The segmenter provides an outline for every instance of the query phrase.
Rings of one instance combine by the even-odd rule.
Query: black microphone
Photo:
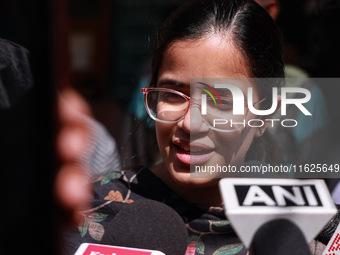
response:
[[[292,221],[285,219],[277,219],[268,222],[261,226],[259,230],[256,233],[252,241],[249,251],[251,255],[285,255],[288,253],[291,255],[311,255],[310,251],[303,234],[300,230]]]
[[[336,205],[336,206],[338,210],[337,214],[331,219],[328,223],[317,236],[315,239],[316,240],[321,242],[326,245],[328,244],[338,226],[339,226],[340,222],[340,205]]]
[[[187,246],[188,233],[185,225],[178,213],[168,206],[162,203],[151,200],[138,200],[133,203],[128,205],[116,214],[114,218],[108,226],[101,241],[102,244],[137,248],[155,250],[161,251],[167,255],[176,255],[185,254]]]

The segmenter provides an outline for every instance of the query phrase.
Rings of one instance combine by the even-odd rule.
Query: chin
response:
[[[178,171],[174,170],[170,172],[170,177],[178,186],[196,188],[202,188],[209,187],[214,185],[218,185],[219,179],[215,178],[193,178],[190,173],[190,169],[187,171]]]

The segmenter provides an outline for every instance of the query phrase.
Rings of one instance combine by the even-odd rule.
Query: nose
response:
[[[199,108],[198,105],[191,105],[188,110],[184,117],[178,124],[186,133],[191,134],[200,133],[204,133],[209,131],[209,127],[204,123],[200,110],[200,106]]]

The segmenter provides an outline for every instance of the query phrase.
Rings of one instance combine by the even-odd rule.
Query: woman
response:
[[[238,127],[230,132],[220,132],[214,129],[211,124],[201,111],[201,101],[196,99],[196,95],[190,95],[190,78],[234,78],[238,79],[284,77],[280,34],[274,22],[264,9],[251,0],[193,0],[182,6],[169,17],[158,35],[153,56],[151,86],[143,89],[146,99],[146,107],[151,118],[155,120],[156,137],[162,161],[149,169],[145,167],[137,167],[128,171],[113,173],[103,177],[95,186],[95,195],[94,208],[82,213],[84,220],[77,233],[67,240],[74,250],[83,242],[100,242],[107,226],[117,212],[117,205],[129,203],[142,199],[150,199],[162,202],[170,206],[178,212],[186,224],[189,236],[187,254],[218,254],[229,251],[229,254],[246,254],[246,249],[236,236],[224,215],[218,187],[219,178],[192,178],[190,174],[190,164],[204,164],[217,163],[221,165],[232,165],[239,167],[247,160],[253,159],[271,162],[275,160],[271,143],[266,132],[267,123],[259,127]],[[259,109],[267,109],[271,107],[272,99],[272,90],[277,84],[258,85],[254,83],[250,85],[237,85],[245,95],[248,86],[252,87],[253,107]],[[264,119],[269,116],[257,116],[248,111],[243,118],[250,119]],[[174,111],[161,110],[167,104],[176,107]],[[200,84],[204,87],[213,87],[207,83]],[[227,96],[222,95],[224,107]],[[182,100],[179,106],[176,100]]]

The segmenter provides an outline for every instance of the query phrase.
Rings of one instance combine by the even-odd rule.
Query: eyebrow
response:
[[[168,85],[176,87],[183,88],[187,87],[185,83],[177,81],[173,79],[169,79],[167,78],[165,79],[161,79],[158,83],[158,87],[162,87]]]
[[[232,96],[232,94],[230,90],[226,89],[217,88],[216,90],[218,94],[226,96]]]

